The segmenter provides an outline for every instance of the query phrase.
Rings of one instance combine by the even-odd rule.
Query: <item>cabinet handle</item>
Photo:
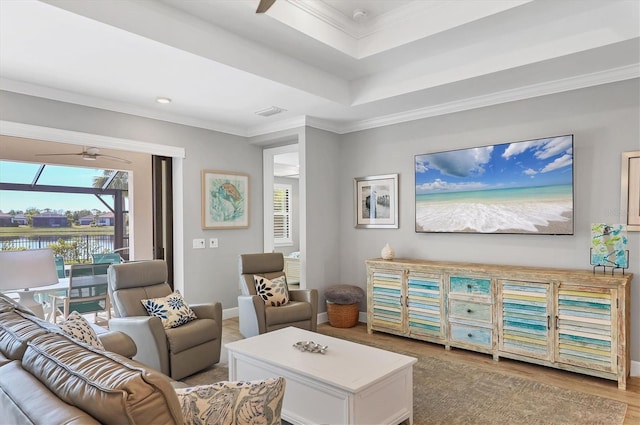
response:
[[[473,310],[469,308],[465,311],[467,311],[468,314],[469,312],[469,314],[473,312]]]
[[[550,329],[550,323],[551,319],[549,314],[547,317],[547,327],[549,331]]]
[[[472,338],[473,337],[472,333],[468,333],[467,337],[468,335],[468,338]]]
[[[472,285],[471,284],[467,284],[467,287],[470,291],[472,289]]]
[[[559,322],[558,316],[555,316],[555,328],[558,329],[558,320]]]

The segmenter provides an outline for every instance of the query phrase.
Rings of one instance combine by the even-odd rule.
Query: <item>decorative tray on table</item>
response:
[[[300,341],[292,345],[293,347],[298,349],[303,352],[305,351],[315,353],[325,354],[328,348],[328,346],[315,343],[312,341]]]

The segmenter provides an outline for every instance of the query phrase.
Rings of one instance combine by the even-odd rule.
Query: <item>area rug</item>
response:
[[[414,388],[414,425],[455,425],[459,424],[498,425],[617,425],[623,424],[627,406],[622,402],[553,386],[526,379],[479,369],[471,365],[410,353],[404,353],[415,357],[419,360],[414,366],[413,380]],[[190,385],[204,384],[227,379],[228,373],[225,365],[218,365],[213,368],[187,378],[183,381]],[[358,341],[374,346],[370,341]]]

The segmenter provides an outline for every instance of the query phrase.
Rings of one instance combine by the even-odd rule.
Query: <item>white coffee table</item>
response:
[[[295,328],[290,327],[226,344],[229,357],[229,380],[255,380],[278,376],[286,377],[286,387],[281,418],[295,424],[397,424],[407,419],[413,424],[413,403],[412,370],[415,358]],[[311,341],[329,347],[325,354],[302,352],[292,346],[299,341]]]

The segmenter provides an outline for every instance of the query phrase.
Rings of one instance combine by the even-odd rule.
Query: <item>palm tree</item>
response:
[[[115,172],[115,176],[109,185],[108,189],[117,189],[128,190],[128,173],[126,172],[111,170],[103,170],[103,175],[93,177],[93,187],[98,188],[102,188]]]

